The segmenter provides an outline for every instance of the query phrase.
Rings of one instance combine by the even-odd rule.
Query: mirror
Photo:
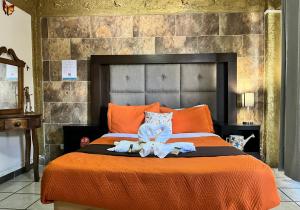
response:
[[[0,114],[14,114],[23,113],[23,71],[25,64],[23,61],[19,60],[15,53],[12,49],[8,49],[8,50],[4,47],[0,47],[0,56],[6,55],[6,57],[0,57]]]
[[[17,109],[18,107],[18,67],[12,65],[0,63],[0,108],[1,110],[6,109]]]

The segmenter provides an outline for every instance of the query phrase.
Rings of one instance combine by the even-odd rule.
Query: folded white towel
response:
[[[151,138],[154,138],[156,142],[160,142],[165,143],[171,137],[172,133],[171,128],[165,125],[158,125],[158,126],[148,123],[144,123],[146,124],[141,125],[138,131],[138,137],[140,142],[147,142],[151,140]]]
[[[196,149],[193,143],[183,142],[175,142],[177,143],[161,144],[155,144],[154,147],[153,151],[156,156],[160,158],[164,158],[165,157],[169,154],[171,153],[175,153],[179,152],[184,153],[189,152],[196,151]]]
[[[162,158],[166,157],[169,153],[179,152],[184,153],[188,152],[197,151],[193,143],[185,142],[179,142],[166,144],[165,142],[169,139],[171,135],[171,131],[169,127],[165,126],[166,125],[157,126],[150,124],[143,124],[139,129],[138,133],[139,141],[133,142],[134,141],[123,140],[114,143],[116,146],[108,149],[109,151],[120,152],[129,152],[140,153],[141,157],[145,157],[153,153],[156,157]],[[161,130],[159,134],[155,135],[159,129]],[[155,139],[155,141],[151,141],[151,137]]]
[[[107,149],[108,151],[121,152],[139,152],[142,148],[142,144],[141,146],[140,142],[137,142],[125,140],[120,140],[122,141],[116,142],[114,143],[115,147],[114,147]]]

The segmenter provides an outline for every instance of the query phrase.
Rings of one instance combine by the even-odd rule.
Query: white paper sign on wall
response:
[[[77,80],[77,60],[62,60],[62,80]]]

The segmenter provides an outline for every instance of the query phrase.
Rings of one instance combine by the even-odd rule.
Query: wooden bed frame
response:
[[[92,84],[91,82],[91,105],[92,121],[93,125],[101,125],[101,129],[108,131],[107,127],[107,105],[110,101],[109,93],[110,91],[110,84],[109,65],[138,64],[188,64],[215,63],[217,66],[217,121],[220,123],[236,123],[236,96],[237,74],[237,53],[205,53],[203,54],[179,54],[157,55],[92,55],[90,67]],[[63,202],[56,201],[54,204],[54,210],[67,210],[71,209],[76,210],[100,210],[102,209]]]

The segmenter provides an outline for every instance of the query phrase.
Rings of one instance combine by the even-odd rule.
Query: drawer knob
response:
[[[15,127],[20,127],[21,126],[21,122],[20,121],[16,121],[14,124]]]

